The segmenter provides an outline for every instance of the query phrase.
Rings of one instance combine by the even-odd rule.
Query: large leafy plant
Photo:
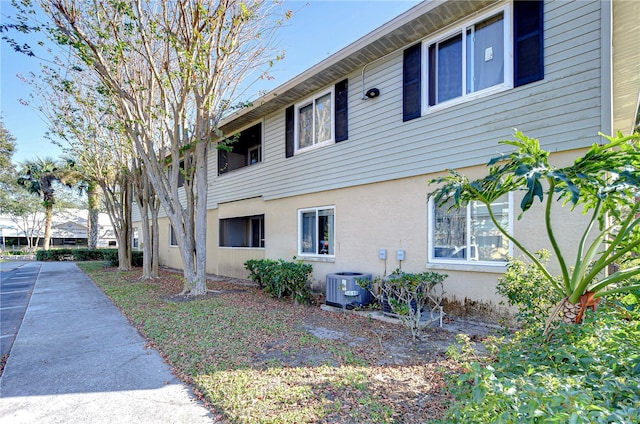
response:
[[[581,322],[588,307],[595,308],[600,297],[617,292],[626,292],[637,289],[640,285],[629,280],[640,273],[640,265],[625,267],[607,274],[609,267],[640,248],[639,214],[640,178],[640,135],[607,137],[605,144],[593,146],[570,166],[560,168],[549,164],[549,152],[541,149],[539,141],[516,130],[515,140],[499,142],[516,148],[511,152],[492,159],[488,164],[489,172],[486,177],[473,181],[453,170],[447,176],[430,180],[431,184],[443,184],[431,194],[437,207],[452,201],[452,208],[460,208],[473,201],[486,205],[494,226],[529,258],[563,299],[551,313],[548,324],[561,310],[565,321]],[[519,219],[532,207],[536,198],[544,204],[545,216],[544,228],[561,272],[560,278],[554,278],[542,261],[496,219],[490,204],[502,196],[515,191],[524,191]],[[554,231],[553,206],[558,200],[575,210],[579,205],[590,218],[578,242],[575,263],[569,265],[567,252],[561,249]]]
[[[442,303],[444,296],[444,287],[443,282],[448,275],[435,272],[425,272],[417,274],[403,272],[399,268],[386,278],[379,277],[375,280],[372,288],[371,281],[367,279],[358,279],[357,282],[360,287],[370,290],[373,295],[382,304],[388,304],[391,311],[411,332],[413,340],[417,340],[424,327],[438,320],[442,323],[443,312]],[[426,321],[422,320],[426,315]]]
[[[475,354],[474,345],[462,339],[461,354],[450,348],[453,359],[463,360],[464,373],[450,376],[447,387],[455,399],[440,423],[637,423],[640,414],[640,316],[637,308],[627,311],[607,301],[580,326],[569,327],[559,330],[553,340],[548,340],[539,328],[528,329],[518,333],[497,347],[497,352],[484,359]]]

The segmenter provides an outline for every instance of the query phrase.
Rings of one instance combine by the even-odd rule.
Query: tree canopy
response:
[[[184,292],[196,294],[205,292],[207,201],[209,180],[207,163],[212,145],[223,136],[217,127],[222,118],[243,104],[241,95],[244,80],[255,71],[260,75],[281,56],[271,48],[274,31],[289,16],[278,3],[261,0],[180,0],[169,2],[130,0],[115,2],[88,2],[76,0],[41,0],[40,4],[50,23],[44,26],[57,45],[68,50],[74,59],[60,62],[60,70],[51,68],[49,86],[59,93],[87,93],[89,96],[75,96],[64,111],[54,102],[55,113],[72,119],[61,121],[66,133],[79,140],[93,138],[98,146],[124,147],[139,163],[147,181],[163,208],[176,235],[182,258],[185,281]],[[88,105],[92,108],[93,122],[84,121],[80,127],[94,130],[74,133],[67,126],[78,124],[78,111],[84,114]],[[111,135],[121,134],[117,143],[97,130],[110,120]]]

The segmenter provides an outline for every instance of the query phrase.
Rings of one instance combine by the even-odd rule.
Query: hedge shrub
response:
[[[497,353],[483,361],[474,360],[465,364],[468,371],[452,378],[448,386],[455,399],[441,423],[459,422],[484,423],[637,423],[640,416],[640,309],[637,296],[628,295],[625,299],[605,302],[580,325],[563,324],[555,330],[554,338],[550,340],[542,334],[540,327],[522,331],[512,340],[501,345]]]
[[[277,260],[266,259],[252,260],[245,261],[245,267],[250,273],[249,278],[255,282],[269,294],[273,297],[278,298],[292,297],[296,303],[308,304],[312,303],[313,298],[308,281],[312,271],[312,266],[308,264],[304,264],[300,262],[288,262],[281,259]]]
[[[39,250],[36,253],[36,259],[39,261],[54,261],[73,260],[77,260],[74,254],[75,250],[76,249],[63,248],[59,249]]]
[[[113,248],[105,249],[75,249],[63,248],[61,249],[38,250],[35,258],[39,261],[62,261],[66,260],[81,261],[104,260],[110,266],[119,266],[118,254],[118,250]],[[132,266],[141,268],[143,260],[143,252],[139,251],[132,251]]]
[[[31,254],[30,252],[21,250],[9,250],[11,251],[7,251],[6,254],[16,256],[28,255]]]
[[[104,254],[104,259],[108,267],[115,267],[119,266],[119,262],[118,253],[117,249],[108,252]],[[142,267],[143,263],[143,251],[132,251],[132,267]]]

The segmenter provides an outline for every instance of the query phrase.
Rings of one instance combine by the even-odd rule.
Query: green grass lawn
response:
[[[350,328],[355,332],[374,332],[379,324],[361,317],[346,319],[343,315],[323,312],[316,306],[308,307],[270,298],[256,287],[234,285],[221,282],[209,282],[209,289],[217,291],[207,297],[189,301],[172,297],[181,290],[181,275],[163,272],[162,278],[152,281],[140,281],[140,271],[122,272],[104,268],[102,262],[77,263],[104,291],[175,369],[177,375],[195,386],[196,390],[219,418],[234,423],[298,423],[321,422],[350,423],[423,422],[429,417],[440,416],[444,408],[440,397],[444,396],[441,370],[449,361],[442,357],[438,360],[410,361],[405,365],[380,365],[380,352],[374,348],[383,342],[374,338],[372,344],[351,344],[342,340],[321,339],[309,333],[302,324],[310,320],[339,328]],[[389,331],[405,332],[401,326],[390,326]]]

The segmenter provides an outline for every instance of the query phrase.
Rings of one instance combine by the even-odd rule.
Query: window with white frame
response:
[[[169,246],[178,246],[178,244],[176,234],[174,229],[172,225],[169,225]]]
[[[295,117],[296,123],[296,151],[310,148],[315,146],[332,143],[334,139],[333,130],[333,122],[334,118],[333,105],[333,90],[321,94],[297,105]]]
[[[139,229],[135,228],[133,230],[133,240],[132,245],[133,249],[138,249],[139,247],[139,235],[138,230]]]
[[[462,99],[484,90],[512,87],[512,62],[504,52],[511,52],[511,42],[509,10],[506,6],[500,10],[478,18],[472,22],[468,22],[438,38],[424,43],[426,62],[426,96],[428,108],[457,99]]]
[[[480,202],[470,202],[465,208],[457,209],[449,209],[452,204],[452,200],[439,208],[431,199],[429,205],[430,216],[429,223],[429,262],[504,264],[511,253],[508,239],[499,231],[491,218],[488,207]],[[504,196],[491,204],[491,210],[501,227],[511,231],[512,208],[511,196]]]
[[[304,256],[326,255],[330,256],[334,256],[335,234],[335,227],[334,223],[335,207],[320,207],[320,208],[299,209],[298,246],[298,254]]]

